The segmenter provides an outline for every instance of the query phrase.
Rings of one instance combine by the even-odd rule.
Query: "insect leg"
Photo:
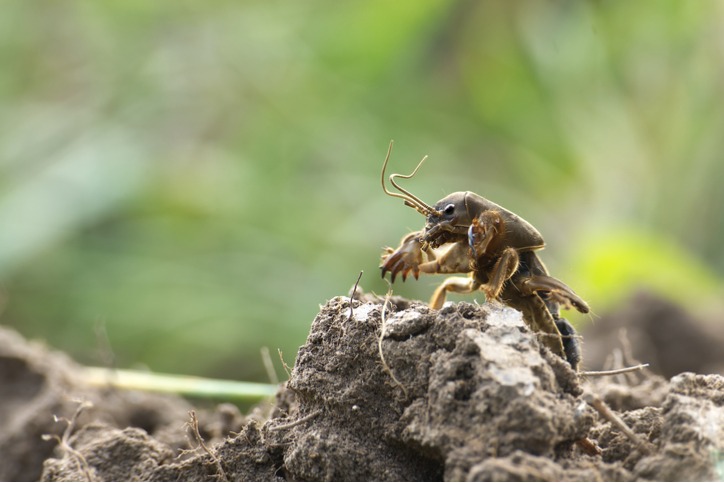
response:
[[[493,300],[498,299],[506,281],[511,278],[518,268],[519,258],[517,251],[512,248],[506,248],[495,264],[490,274],[488,283],[483,287],[487,300]]]
[[[482,213],[476,218],[474,218],[467,232],[468,239],[468,243],[472,252],[473,258],[477,258],[486,254],[490,245],[494,240],[496,236],[502,233],[504,225],[502,216],[496,211],[487,211]]]
[[[579,337],[573,327],[566,319],[557,317],[554,316],[556,325],[561,335],[562,343],[566,358],[574,371],[577,371],[580,362],[582,358],[581,347],[579,340]]]
[[[410,271],[416,279],[419,275],[419,265],[424,263],[424,257],[427,253],[423,251],[423,244],[420,239],[421,232],[411,232],[403,238],[399,247],[393,250],[389,248],[383,253],[381,269],[382,277],[384,277],[387,272],[391,272],[391,282],[394,283],[397,274],[402,273],[403,283]]]
[[[434,309],[440,309],[443,305],[446,299],[447,292],[464,293],[472,293],[480,287],[480,283],[476,281],[473,277],[448,277],[435,291],[430,300],[429,306]]]
[[[524,296],[517,287],[521,284],[516,281],[515,283],[506,284],[501,294],[501,299],[509,306],[522,312],[524,320],[531,330],[538,334],[539,340],[555,354],[568,360],[557,323],[543,299],[536,293]]]
[[[526,295],[532,294],[538,292],[549,292],[549,297],[564,306],[572,306],[582,313],[588,313],[590,310],[586,302],[581,299],[572,289],[562,282],[555,278],[547,275],[533,275],[522,280],[519,287],[522,293]]]

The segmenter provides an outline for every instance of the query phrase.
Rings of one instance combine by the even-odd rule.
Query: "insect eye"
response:
[[[450,215],[454,214],[455,210],[455,208],[454,204],[449,204],[444,208],[443,213],[446,215]]]

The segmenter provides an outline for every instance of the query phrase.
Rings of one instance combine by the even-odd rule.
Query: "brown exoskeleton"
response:
[[[568,361],[575,371],[581,359],[580,348],[575,331],[569,322],[560,316],[559,307],[573,307],[582,313],[588,313],[589,306],[565,284],[549,275],[546,268],[535,252],[545,247],[543,237],[530,223],[506,209],[470,191],[452,193],[431,206],[401,187],[395,178],[409,179],[414,176],[426,158],[408,175],[392,174],[388,180],[400,193],[389,192],[385,184],[385,174],[392,147],[391,142],[382,169],[382,186],[385,194],[403,199],[405,203],[426,217],[424,229],[406,235],[397,249],[388,248],[383,255],[381,268],[383,276],[390,271],[392,283],[400,273],[404,281],[410,272],[417,279],[420,273],[435,274],[464,273],[467,277],[454,276],[447,278],[434,292],[430,301],[430,308],[437,309],[443,307],[447,292],[470,293],[479,290],[483,291],[488,301],[498,300],[522,312],[525,321],[541,338],[542,343],[553,352]]]

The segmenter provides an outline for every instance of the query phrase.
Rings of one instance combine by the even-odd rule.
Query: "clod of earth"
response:
[[[651,444],[652,451],[641,450],[588,406],[582,399],[583,386],[568,364],[542,347],[515,310],[493,305],[451,304],[437,312],[422,304],[394,297],[386,310],[383,334],[382,299],[363,295],[350,306],[350,298],[338,297],[328,302],[314,320],[306,344],[301,347],[290,381],[279,389],[274,413],[264,422],[249,420],[237,432],[206,442],[212,454],[202,451],[179,456],[179,449],[159,437],[137,428],[113,427],[112,422],[81,424],[67,443],[85,460],[94,479],[184,480],[392,480],[628,480],[715,479],[717,459],[724,447],[724,377],[684,373],[666,381],[653,375],[615,391],[617,395],[624,391],[628,409],[613,407],[637,436]],[[84,479],[76,456],[60,451],[43,463],[43,479],[55,481]],[[606,382],[600,379],[584,385],[605,400],[613,400]],[[588,437],[604,450],[601,456],[587,455],[575,441]],[[48,374],[40,373],[38,385],[48,384]],[[8,365],[0,370],[0,378],[8,378]],[[215,415],[199,415],[200,424]],[[643,407],[636,402],[645,401],[657,405]],[[659,396],[651,398],[652,386]],[[8,444],[0,439],[0,450]],[[8,362],[0,356],[0,366]]]

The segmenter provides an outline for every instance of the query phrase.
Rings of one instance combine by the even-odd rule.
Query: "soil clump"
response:
[[[382,299],[361,294],[354,300],[340,296],[329,301],[315,318],[306,342],[300,349],[290,380],[280,387],[270,415],[243,418],[227,406],[199,415],[200,432],[209,450],[198,448],[184,426],[191,404],[178,398],[82,386],[72,375],[77,366],[64,356],[26,342],[13,332],[0,330],[0,422],[5,430],[0,437],[0,479],[188,481],[223,480],[494,480],[498,481],[573,480],[710,480],[720,478],[724,440],[724,377],[682,373],[668,380],[650,373],[583,380],[563,360],[544,349],[516,311],[497,305],[450,304],[436,312],[425,305],[395,297],[383,308]],[[606,401],[644,444],[638,445],[583,401],[591,393]],[[53,421],[53,415],[72,418],[80,400],[93,401],[94,407],[81,413],[64,445],[41,439],[42,434],[62,435],[67,425]],[[590,454],[584,442],[597,444],[602,454]]]

